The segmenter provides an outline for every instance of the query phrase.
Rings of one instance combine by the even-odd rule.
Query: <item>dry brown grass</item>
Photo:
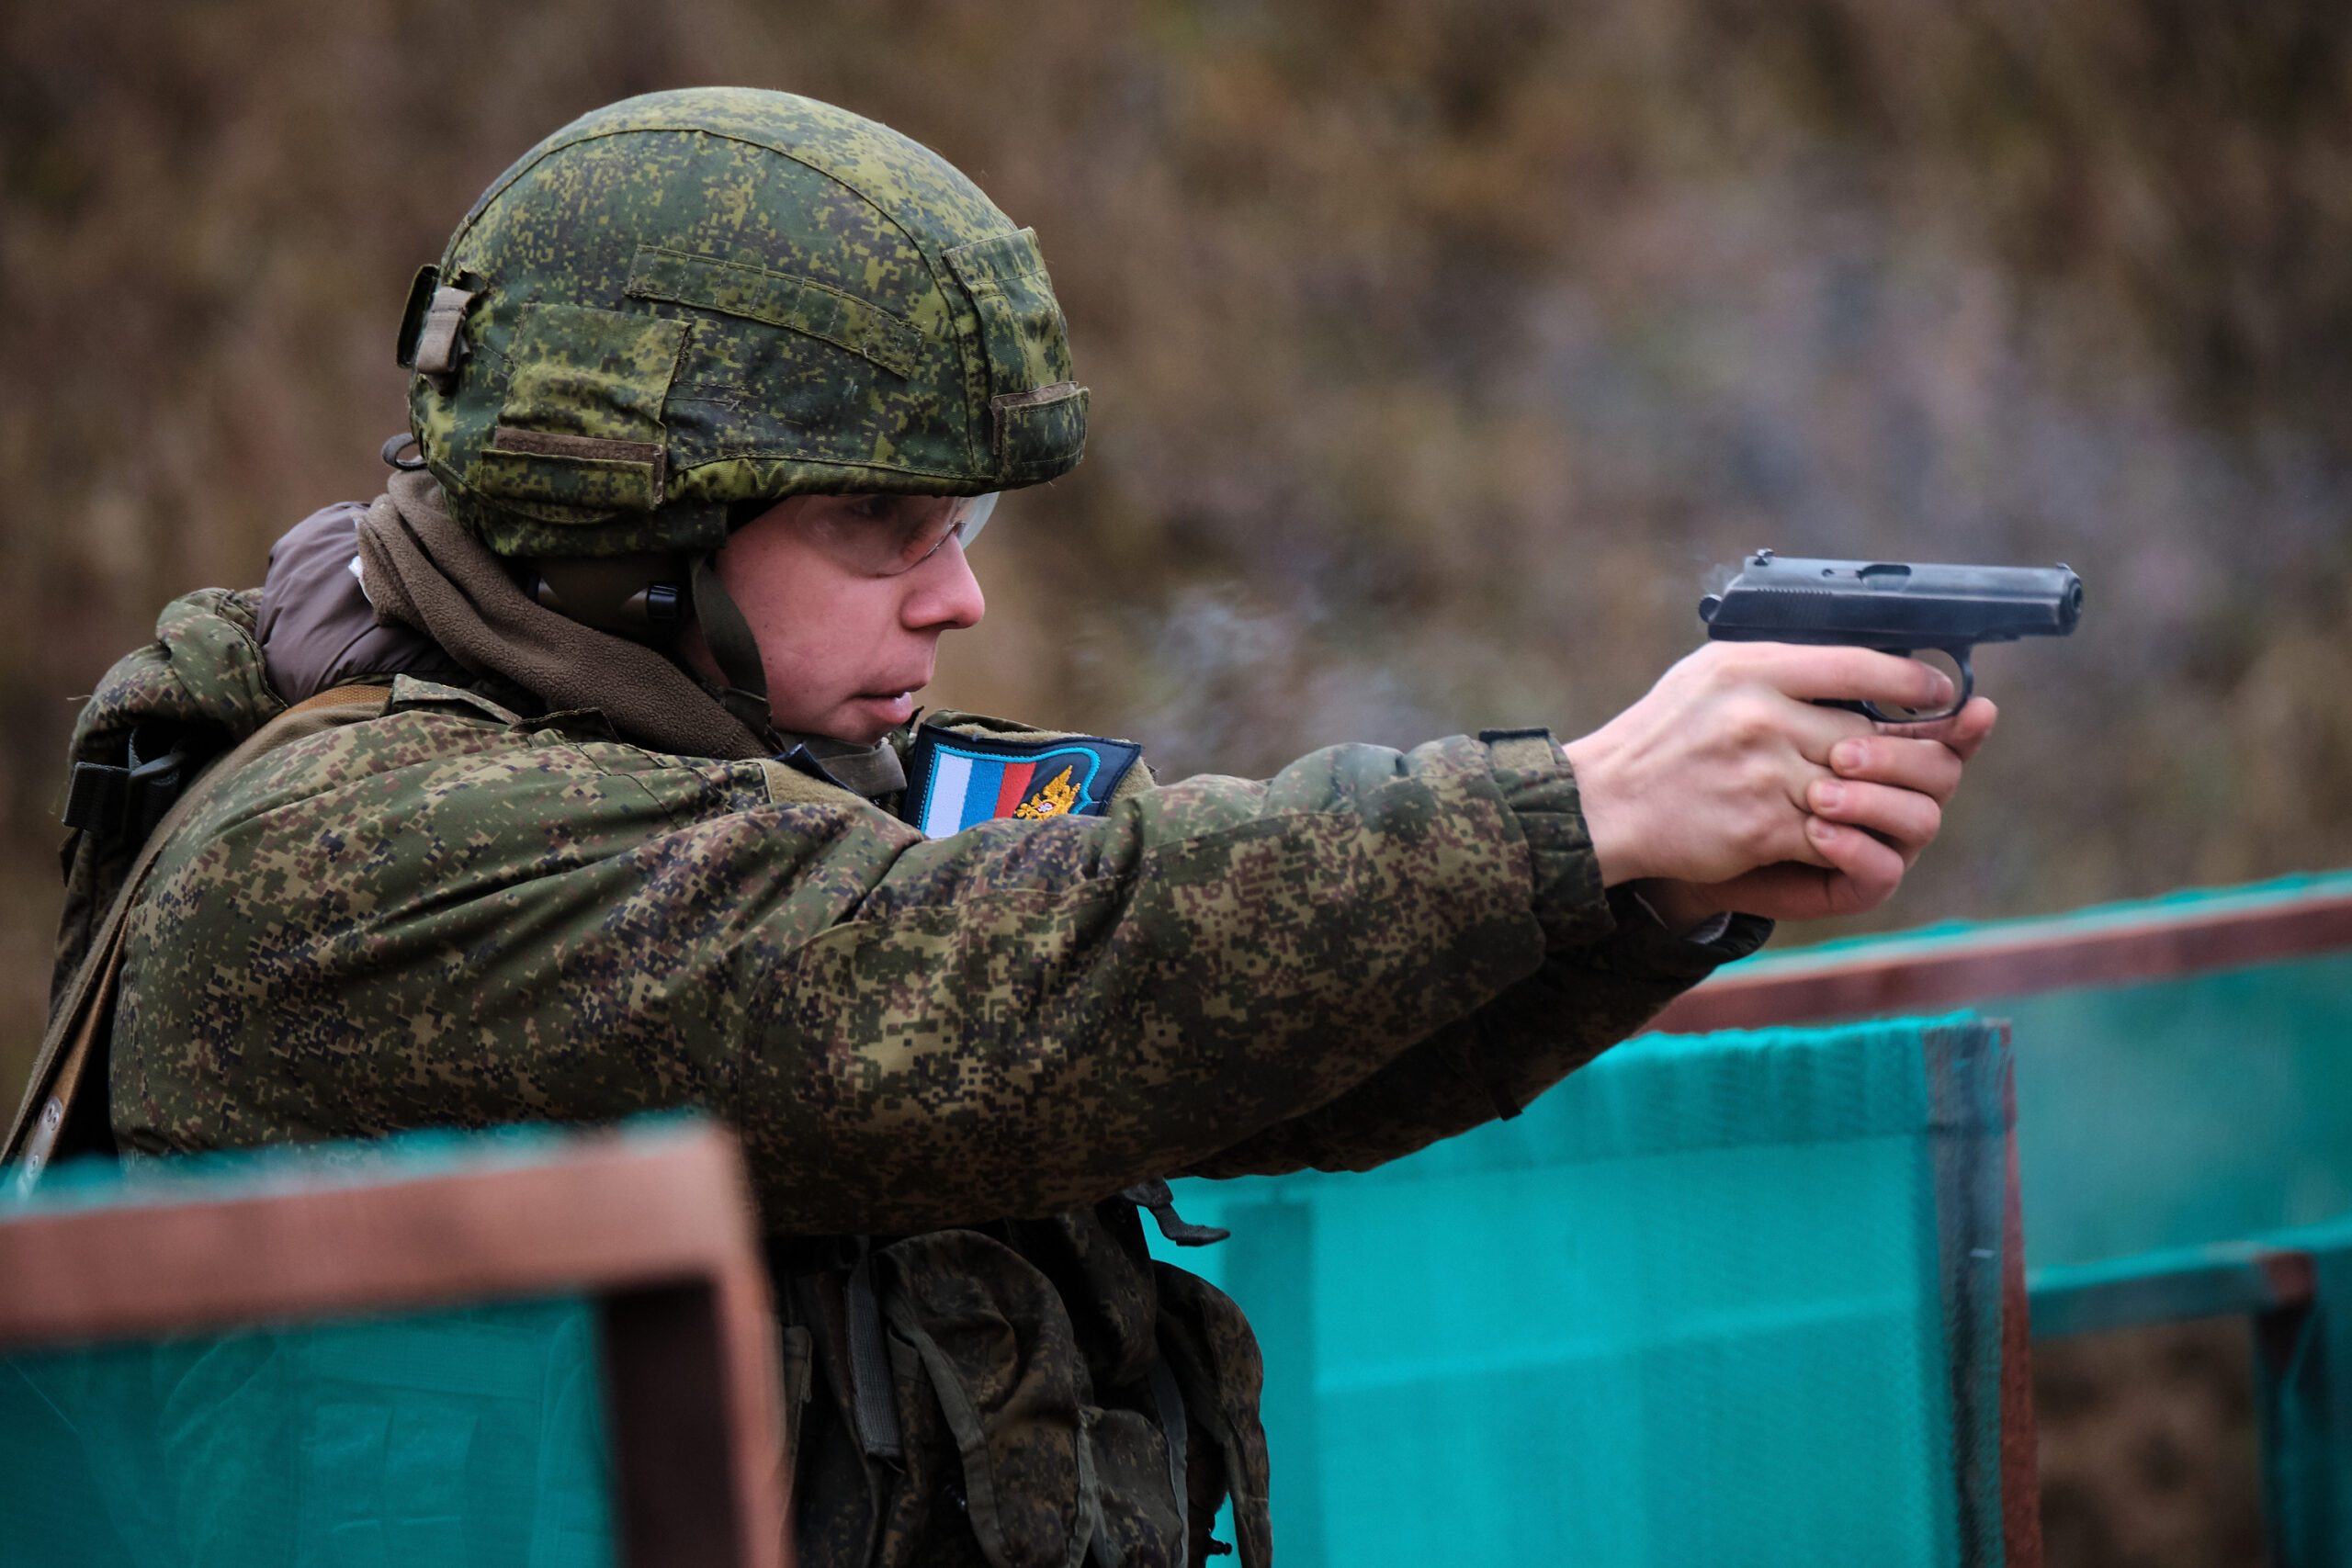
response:
[[[2051,1568],[2259,1568],[2267,1562],[2249,1326],[2243,1319],[2220,1319],[2164,1325],[2037,1345],[2035,1357],[2043,1525]]]

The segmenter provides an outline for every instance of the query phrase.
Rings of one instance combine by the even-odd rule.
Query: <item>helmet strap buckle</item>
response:
[[[465,355],[465,344],[460,334],[465,316],[477,296],[476,292],[442,284],[438,267],[428,264],[415,275],[404,311],[396,350],[396,363],[429,378],[445,387]]]
[[[587,558],[539,558],[522,563],[520,586],[541,606],[597,629],[649,644],[666,644],[684,625],[689,606],[685,563],[676,555],[656,552]]]

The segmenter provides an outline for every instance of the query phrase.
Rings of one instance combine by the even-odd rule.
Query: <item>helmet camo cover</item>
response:
[[[1082,455],[1087,391],[1074,383],[1065,328],[1033,231],[1016,228],[970,181],[928,148],[853,113],[782,92],[720,87],[651,94],[594,111],[532,148],[483,194],[413,292],[401,339],[413,433],[458,520],[505,556],[552,556],[709,550],[724,540],[729,503],[816,492],[981,493],[1053,479]]]

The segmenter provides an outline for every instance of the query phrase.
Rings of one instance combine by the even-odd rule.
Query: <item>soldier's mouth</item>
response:
[[[886,725],[897,725],[908,722],[915,713],[911,690],[900,690],[893,692],[865,694],[853,700]]]

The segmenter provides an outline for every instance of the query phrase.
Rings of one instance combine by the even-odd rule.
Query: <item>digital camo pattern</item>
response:
[[[256,624],[261,593],[207,589],[174,600],[159,615],[154,641],[123,657],[108,671],[77,720],[69,750],[69,761],[123,766],[134,726],[165,724],[185,727],[206,750],[224,750],[259,728],[286,706],[266,681]],[[135,847],[77,833],[68,843],[63,866],[67,885],[51,982],[52,1006],[79,964],[135,855]]]
[[[439,264],[442,283],[471,292],[455,373],[412,378],[411,420],[456,516],[500,553],[533,555],[711,547],[723,534],[722,502],[811,491],[976,493],[1053,479],[1077,464],[1083,447],[1085,391],[1074,384],[1065,324],[1035,241],[939,155],[879,124],[808,98],[755,89],[715,88],[654,94],[601,108],[548,137],[492,186],[460,226]]]
[[[470,695],[404,678],[389,716],[288,746],[230,784],[159,858],[131,923],[116,1061],[116,1121],[134,1148],[376,1134],[424,1123],[602,1118],[660,1106],[707,1105],[742,1129],[770,1224],[790,1232],[909,1231],[1002,1215],[1044,1215],[1210,1159],[1285,1121],[1317,1111],[1542,967],[1546,942],[1521,811],[1574,808],[1565,773],[1508,802],[1478,741],[1455,739],[1405,756],[1365,747],[1318,752],[1265,784],[1208,778],[1138,794],[1100,818],[991,822],[938,841],[860,802],[770,804],[763,765],[665,758],[602,737],[597,723],[510,721]],[[1369,1164],[1402,1150],[1355,1146],[1340,1114],[1331,1154]],[[1580,914],[1596,939],[1611,923],[1599,899]]]
[[[175,599],[159,615],[154,641],[116,661],[85,706],[73,734],[72,752],[78,761],[116,754],[135,725],[164,721],[212,727],[230,740],[243,739],[286,706],[266,681],[256,622],[261,592],[206,589]]]
[[[1247,1568],[1268,1562],[1263,1527],[1268,1461],[1257,1411],[1262,1369],[1246,1319],[1221,1292],[1148,1257],[1134,1207],[1115,1201],[1042,1220],[993,1222],[877,1243],[873,1268],[881,1315],[888,1326],[889,1396],[904,1443],[901,1459],[865,1459],[856,1434],[850,1379],[833,1374],[800,1385],[795,1507],[799,1559],[806,1563],[936,1568],[940,1565],[1107,1563],[1140,1568],[1208,1561],[1212,1528],[1230,1475],[1244,1503],[1240,1545]],[[820,1274],[786,1269],[777,1285],[788,1341],[807,1334],[817,1367],[843,1368],[850,1360],[842,1293]],[[1164,1361],[1184,1413],[1181,1504],[1152,1370]]]
[[[1210,778],[1155,788],[1135,769],[1105,817],[993,821],[944,840],[778,763],[680,759],[617,741],[594,714],[524,720],[476,694],[401,677],[386,715],[288,745],[229,783],[161,856],[134,915],[113,1043],[112,1117],[127,1147],[162,1152],[527,1120],[593,1121],[664,1106],[706,1106],[739,1129],[775,1245],[819,1259],[777,1267],[786,1331],[809,1344],[795,1492],[802,1560],[812,1564],[1065,1563],[1086,1557],[1139,1566],[1199,1561],[1217,1496],[1230,1487],[1245,1568],[1269,1562],[1271,1470],[1257,1416],[1259,1353],[1238,1308],[1194,1279],[1150,1261],[1123,1186],[1156,1175],[1372,1165],[1518,1107],[1722,959],[1753,945],[1753,934],[1702,951],[1618,916],[1598,886],[1569,776],[1550,746],[1450,739],[1406,754],[1353,746],[1315,753],[1265,783]],[[164,644],[124,661],[84,720],[85,734],[121,734],[142,712],[199,713],[243,735],[277,705],[254,681],[250,596],[193,596],[167,613]],[[870,1234],[904,1457],[871,1458],[856,1435],[842,1268],[821,1236]],[[1180,1509],[1153,1366],[1179,1388],[1186,1436]],[[1000,721],[935,715],[958,733],[1022,734]]]

